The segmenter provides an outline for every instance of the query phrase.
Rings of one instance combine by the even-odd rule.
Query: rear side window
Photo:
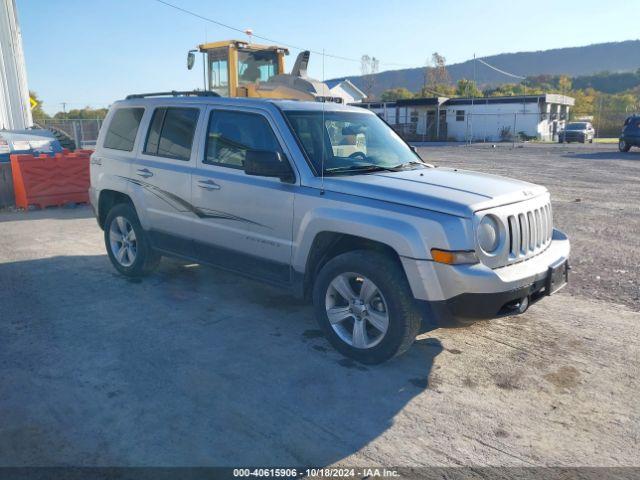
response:
[[[259,114],[218,110],[212,111],[209,121],[205,158],[203,163],[241,169],[244,165],[247,150],[261,150],[282,152],[278,141],[266,118]]]
[[[106,148],[125,151],[132,151],[134,146],[136,135],[144,112],[144,108],[121,108],[114,113],[105,137],[104,146]]]
[[[144,152],[146,154],[187,161],[190,159],[193,140],[199,114],[199,110],[194,108],[158,108],[154,112],[147,136]]]

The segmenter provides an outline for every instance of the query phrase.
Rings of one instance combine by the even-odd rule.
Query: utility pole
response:
[[[473,84],[471,104],[471,115],[470,113],[471,121],[471,133],[470,144],[473,140],[473,116],[475,112],[474,106],[476,85],[477,84],[476,73],[476,55],[474,51],[473,60]]]
[[[67,102],[62,102],[61,104],[63,111],[63,112],[66,116],[66,108]]]

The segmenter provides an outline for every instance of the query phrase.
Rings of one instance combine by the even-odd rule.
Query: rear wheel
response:
[[[420,328],[421,316],[401,266],[391,256],[377,252],[361,250],[342,254],[327,262],[318,275],[314,284],[314,305],[317,321],[332,345],[344,355],[366,364],[378,364],[403,353],[411,346]]]
[[[622,152],[627,152],[630,150],[631,146],[630,144],[623,139],[620,139],[618,145],[619,150]]]
[[[147,235],[141,226],[134,208],[128,204],[118,204],[110,210],[105,221],[104,228],[105,243],[109,258],[116,269],[122,274],[129,277],[140,277],[148,274],[156,268],[160,260],[160,255],[152,249]]]

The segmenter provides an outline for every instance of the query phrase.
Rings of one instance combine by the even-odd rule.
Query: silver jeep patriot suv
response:
[[[408,350],[424,321],[442,324],[470,322],[524,312],[530,304],[566,285],[570,246],[566,235],[553,228],[550,194],[544,187],[506,178],[427,164],[375,114],[360,108],[335,104],[277,100],[224,98],[194,92],[178,95],[133,95],[112,105],[91,158],[91,199],[113,266],[125,276],[141,276],[150,273],[165,254],[219,267],[282,286],[313,301],[318,323],[336,350],[363,363],[379,363]]]

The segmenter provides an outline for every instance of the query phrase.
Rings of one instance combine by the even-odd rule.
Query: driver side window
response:
[[[239,169],[243,169],[247,151],[253,150],[276,151],[282,153],[278,140],[265,117],[259,114],[243,112],[220,110],[213,110],[210,115],[207,135],[205,155],[203,163]]]

